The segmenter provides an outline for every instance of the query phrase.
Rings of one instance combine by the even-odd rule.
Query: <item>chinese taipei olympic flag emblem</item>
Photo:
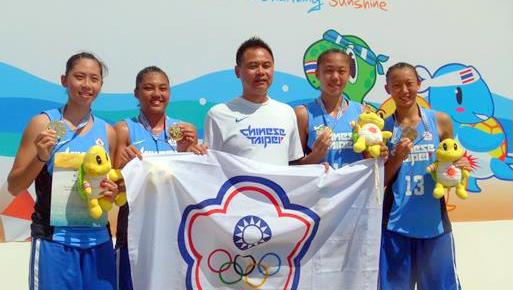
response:
[[[276,183],[267,179],[253,176],[236,176],[225,182],[221,187],[216,197],[187,207],[183,214],[179,229],[178,238],[180,253],[187,265],[186,282],[186,289],[221,289],[225,288],[244,289],[294,289],[298,288],[302,259],[305,255],[318,229],[320,218],[310,209],[289,202],[286,192]]]

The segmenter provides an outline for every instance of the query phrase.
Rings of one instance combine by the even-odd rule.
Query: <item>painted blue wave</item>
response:
[[[59,85],[40,78],[22,70],[4,63],[0,62],[0,133],[21,134],[30,119],[35,115],[45,110],[62,106],[68,100],[65,90]],[[172,86],[171,104],[168,111],[172,116],[192,123],[197,126],[200,133],[202,132],[204,114],[208,108],[215,104],[227,101],[240,95],[241,89],[240,81],[235,76],[234,71],[230,69],[211,73],[183,83]],[[304,78],[276,71],[270,93],[273,98],[294,106],[303,104],[318,96],[319,92],[311,87]],[[137,114],[138,109],[136,100],[132,93],[102,93],[94,103],[93,110],[101,117],[112,123]],[[508,144],[508,152],[512,152],[513,145],[512,126],[513,107],[511,99],[497,94],[492,94],[495,106],[495,116],[499,121],[506,132]],[[201,103],[200,98],[206,102]]]
[[[242,89],[240,80],[236,78],[233,70],[223,70],[225,71],[214,72],[182,84],[173,87],[174,96],[179,100],[197,100],[204,97],[208,102],[217,103],[224,102],[240,95]],[[269,92],[270,96],[283,102],[291,103],[299,100],[312,98],[318,96],[318,91],[312,88],[303,78],[280,72],[275,72],[273,83]]]
[[[12,66],[2,62],[0,62],[0,98],[25,98],[29,99],[51,101],[59,103],[63,103],[66,101],[67,97],[63,88],[58,84],[52,83]]]
[[[24,98],[63,104],[67,99],[65,91],[60,85],[45,80],[10,65],[0,62],[0,98]],[[172,86],[172,101],[198,101],[201,97],[210,103],[225,102],[239,95],[241,91],[240,81],[236,78],[232,69],[211,73],[189,81]],[[319,92],[312,88],[303,78],[280,72],[275,72],[274,81],[269,93],[274,98],[288,103],[303,99],[315,97]],[[137,108],[137,101],[131,93],[101,93],[93,105],[93,110],[112,111],[132,110]]]
[[[0,106],[0,132],[9,133],[21,133],[33,116],[43,111],[55,108],[62,106],[62,103],[44,100],[40,100],[21,97],[22,98],[2,98],[1,101],[2,106]]]

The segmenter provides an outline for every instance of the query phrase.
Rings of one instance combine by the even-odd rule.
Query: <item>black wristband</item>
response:
[[[36,156],[37,160],[38,160],[43,163],[49,162],[47,161],[49,160],[44,160],[38,155],[40,154],[36,154]]]

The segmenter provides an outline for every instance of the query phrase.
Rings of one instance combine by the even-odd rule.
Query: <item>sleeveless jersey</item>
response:
[[[421,108],[421,121],[417,126],[417,136],[414,142],[413,150],[397,172],[396,177],[385,193],[384,212],[383,222],[388,230],[394,231],[406,236],[416,238],[430,238],[438,236],[451,230],[444,199],[437,199],[433,197],[434,181],[430,174],[426,172],[426,168],[435,161],[435,151],[439,141],[439,137],[436,122],[436,116],[434,111]],[[388,145],[392,155],[396,145],[401,138],[402,130],[392,114],[385,122],[385,130],[392,131],[393,135]]]
[[[136,147],[142,153],[162,153],[166,151],[176,152],[176,142],[168,137],[167,128],[171,127],[174,123],[178,123],[181,121],[170,118],[166,116],[166,121],[164,130],[157,136],[154,136],[141,122],[138,117],[128,118],[124,120],[126,122],[129,132],[130,143]]]
[[[125,119],[129,133],[129,138],[130,144],[134,145],[137,149],[143,153],[152,153],[161,154],[167,152],[176,152],[176,142],[168,137],[167,129],[176,123],[180,123],[181,121],[170,118],[166,116],[166,121],[164,130],[158,136],[154,136],[143,124],[138,117],[134,117]],[[118,216],[116,236],[116,247],[126,247],[127,243],[127,231],[129,210],[128,205],[120,207]]]
[[[107,123],[103,120],[92,115],[93,120],[93,124],[90,130],[82,136],[77,134],[65,125],[66,131],[65,135],[58,140],[51,153],[50,158],[36,178],[35,183],[36,196],[35,209],[32,215],[31,234],[33,238],[40,238],[55,241],[69,246],[84,247],[89,247],[104,243],[110,240],[110,234],[106,226],[90,227],[56,227],[50,226],[51,194],[55,152],[85,153],[92,145],[102,144],[108,154],[109,152],[109,147],[106,128]],[[62,110],[54,109],[43,112],[52,121],[63,121]]]
[[[326,157],[322,162],[328,162],[332,167],[336,169],[348,164],[363,159],[362,154],[353,151],[352,130],[351,121],[356,121],[361,111],[361,104],[352,101],[348,101],[348,105],[346,111],[337,119],[330,115],[325,113],[323,108],[317,99],[305,105],[308,113],[308,134],[307,147],[310,152],[312,148],[317,136],[316,130],[322,126],[328,126],[332,131],[332,143],[329,149]]]

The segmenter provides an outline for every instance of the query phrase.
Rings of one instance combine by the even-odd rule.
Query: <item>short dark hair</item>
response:
[[[236,54],[236,64],[239,65],[241,64],[243,55],[246,50],[253,48],[262,48],[268,51],[270,54],[274,62],[274,57],[271,49],[268,44],[261,39],[255,36],[247,40],[242,43],[239,47]]]
[[[406,68],[411,70],[415,73],[416,79],[420,81],[419,75],[418,74],[414,66],[408,63],[404,62],[399,62],[389,67],[386,73],[386,80],[388,83],[391,72],[395,70],[402,69]]]
[[[351,57],[345,52],[342,50],[338,48],[331,48],[324,51],[318,56],[317,61],[317,67],[319,67],[322,62],[323,62],[327,55],[334,53],[343,55],[344,57],[348,59],[349,63],[351,61]]]
[[[160,68],[156,66],[148,66],[139,71],[136,77],[136,90],[139,86],[139,85],[142,81],[145,75],[151,73],[157,73],[161,74],[166,77],[166,78],[169,84],[169,79],[166,73]]]
[[[81,52],[71,56],[67,61],[66,64],[65,73],[66,77],[68,74],[73,68],[80,59],[89,59],[93,60],[97,62],[100,68],[100,74],[102,78],[107,74],[108,70],[106,65],[96,56],[93,53],[89,52]]]

